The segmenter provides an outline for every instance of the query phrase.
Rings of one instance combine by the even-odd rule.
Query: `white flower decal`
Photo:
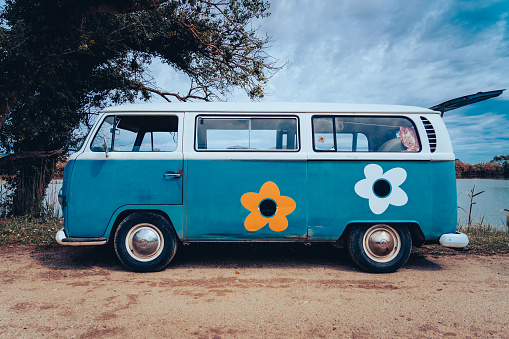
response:
[[[374,214],[383,214],[391,203],[393,206],[402,206],[406,204],[408,200],[406,193],[399,187],[406,179],[407,175],[406,171],[402,168],[394,168],[384,173],[382,168],[378,165],[374,164],[369,164],[364,169],[365,178],[356,183],[355,188],[355,192],[361,197],[369,200],[369,207]]]

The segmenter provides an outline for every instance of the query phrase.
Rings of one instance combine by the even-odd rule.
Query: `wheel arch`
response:
[[[344,248],[346,247],[346,243],[349,234],[353,228],[358,227],[369,225],[382,224],[392,225],[405,226],[409,229],[411,235],[412,241],[412,246],[419,247],[423,245],[425,241],[425,237],[422,231],[420,226],[417,222],[413,221],[406,221],[402,222],[398,221],[371,221],[367,222],[352,222],[347,225],[341,236],[337,239],[335,244],[337,247]]]
[[[114,240],[115,234],[118,227],[123,220],[130,215],[137,213],[149,212],[153,213],[158,214],[167,219],[170,225],[174,230],[178,240],[180,240],[176,231],[173,223],[171,219],[168,214],[161,210],[156,208],[153,209],[149,208],[131,208],[120,211],[122,212],[118,213],[118,212],[112,224],[108,228],[107,235],[108,233],[108,243],[112,244]]]

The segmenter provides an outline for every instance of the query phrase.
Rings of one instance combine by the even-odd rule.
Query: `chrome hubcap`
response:
[[[126,247],[129,254],[135,259],[139,261],[149,261],[154,259],[160,255],[164,246],[164,239],[162,234],[158,228],[150,224],[143,223],[135,226],[128,232],[126,239]]]
[[[377,262],[387,262],[395,258],[400,251],[400,247],[401,241],[399,235],[395,229],[388,225],[378,224],[369,228],[364,235],[363,244],[364,249],[369,258]]]

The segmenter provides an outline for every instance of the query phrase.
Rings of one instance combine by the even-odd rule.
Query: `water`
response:
[[[477,203],[472,207],[472,220],[476,221],[484,218],[485,223],[490,222],[495,225],[505,225],[507,213],[502,209],[509,209],[509,180],[499,179],[457,179],[458,206],[462,207],[468,212],[470,204],[470,199],[466,193],[469,193],[475,183],[475,192],[486,191],[475,197],[473,201]],[[468,222],[468,215],[458,207],[458,221],[464,224]]]

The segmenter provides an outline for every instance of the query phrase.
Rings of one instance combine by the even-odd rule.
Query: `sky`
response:
[[[444,119],[449,131],[456,156],[460,160],[473,163],[489,161],[496,155],[509,153],[509,0],[460,1],[456,0],[272,0],[270,10],[272,16],[253,22],[253,27],[259,27],[259,34],[272,36],[273,41],[266,51],[285,66],[269,81],[263,101],[284,102],[290,101],[395,104],[429,107],[447,100],[474,93],[508,88],[500,97],[445,113]],[[158,87],[170,91],[187,92],[188,79],[156,62],[152,66]],[[227,101],[249,101],[245,92],[238,90],[227,97]]]
[[[270,17],[256,20],[252,24],[262,36],[271,36],[273,41],[267,49],[268,53],[285,66],[269,80],[264,101],[275,102],[327,102],[397,104],[429,107],[447,100],[474,93],[508,88],[500,97],[445,113],[444,119],[449,131],[456,156],[460,160],[473,163],[489,161],[496,155],[509,153],[509,0],[482,0],[476,1],[438,0],[271,0]],[[151,67],[157,86],[166,91],[187,93],[189,81],[185,76],[156,61]],[[229,101],[250,101],[244,91],[236,90],[225,99]],[[163,100],[155,97],[154,102]]]

